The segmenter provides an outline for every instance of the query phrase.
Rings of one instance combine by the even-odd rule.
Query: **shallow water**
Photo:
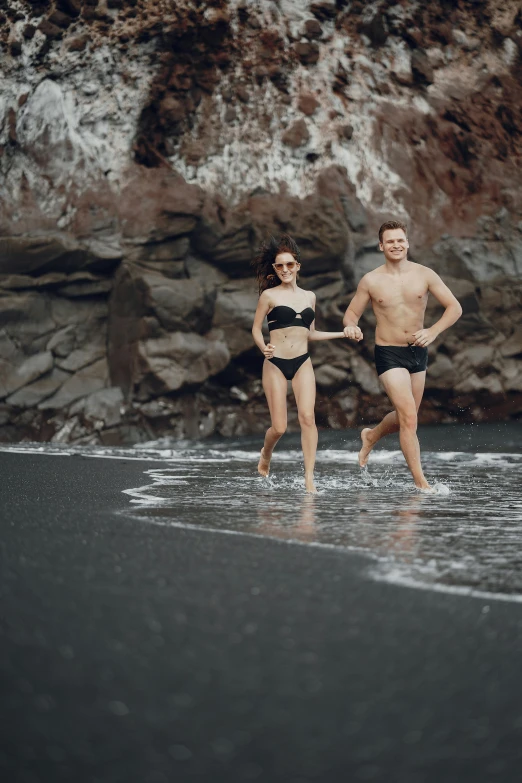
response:
[[[211,529],[223,533],[247,534],[283,539],[309,546],[326,546],[366,553],[372,557],[369,577],[426,589],[450,590],[484,597],[522,601],[522,492],[520,484],[522,426],[518,425],[475,425],[426,428],[420,433],[426,477],[439,488],[437,495],[424,495],[415,490],[395,438],[371,454],[368,471],[361,471],[357,463],[358,434],[352,431],[322,433],[316,472],[318,496],[304,494],[299,437],[287,435],[275,452],[270,479],[263,479],[255,473],[261,439],[191,443],[175,443],[167,439],[126,449],[28,444],[1,448],[65,455],[81,453],[86,456],[139,459],[144,461],[143,485],[128,488],[129,512],[147,523]]]

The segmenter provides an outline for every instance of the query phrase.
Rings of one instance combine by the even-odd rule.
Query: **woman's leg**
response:
[[[314,481],[314,471],[318,437],[314,411],[316,392],[315,376],[311,362],[308,358],[300,368],[292,381],[292,385],[297,404],[299,421],[301,428],[301,436],[305,470],[305,487],[307,492],[316,492]]]
[[[280,370],[269,361],[265,360],[263,366],[262,382],[269,408],[271,419],[271,427],[267,430],[258,466],[258,472],[266,478],[269,474],[271,457],[274,447],[286,430],[287,424],[287,406],[286,402],[287,392],[287,380]]]

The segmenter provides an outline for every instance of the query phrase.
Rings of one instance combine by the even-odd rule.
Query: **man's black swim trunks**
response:
[[[384,346],[376,345],[374,354],[377,373],[379,376],[388,370],[395,368],[404,368],[411,374],[427,370],[428,358],[428,349],[418,346],[410,345],[405,347],[397,346]]]

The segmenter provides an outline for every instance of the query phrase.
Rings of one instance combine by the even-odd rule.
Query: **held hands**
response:
[[[346,338],[354,340],[358,342],[363,339],[363,334],[361,330],[358,326],[346,326],[343,331]]]
[[[414,340],[413,345],[421,347],[427,347],[437,338],[438,334],[431,328],[425,328],[413,333]]]
[[[273,358],[274,350],[275,350],[275,346],[269,343],[269,344],[265,345],[264,350],[263,348],[263,353],[266,359],[270,359]]]

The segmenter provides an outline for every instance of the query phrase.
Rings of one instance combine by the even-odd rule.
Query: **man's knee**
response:
[[[417,412],[416,407],[409,407],[402,410],[398,410],[397,412],[399,420],[399,424],[402,429],[416,430],[418,421]]]
[[[313,412],[300,412],[298,415],[299,422],[301,427],[311,427],[315,426],[315,416]]]

